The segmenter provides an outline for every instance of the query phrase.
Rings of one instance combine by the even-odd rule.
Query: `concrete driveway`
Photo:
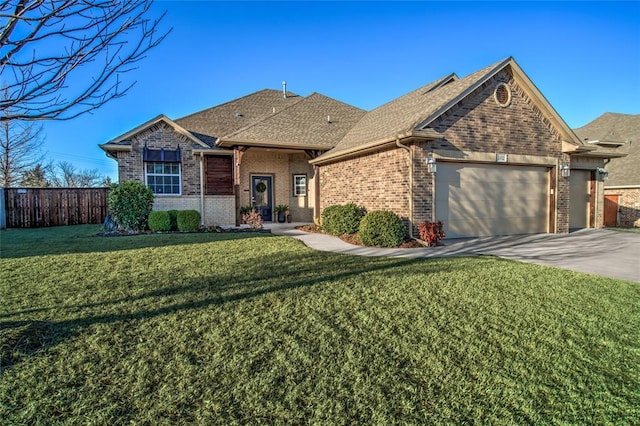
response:
[[[305,233],[294,228],[296,224],[277,225],[271,226],[271,232],[277,235],[287,235],[301,240],[308,246],[315,249],[353,255],[419,258],[478,255],[489,255],[526,262],[557,267],[577,271],[640,282],[640,234],[600,229],[585,229],[567,234],[541,234],[518,236],[484,237],[468,239],[454,239],[445,241],[446,245],[441,247],[406,249],[390,249],[354,246],[334,237],[322,234]]]

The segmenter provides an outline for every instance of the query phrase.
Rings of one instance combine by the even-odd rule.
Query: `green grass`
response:
[[[315,252],[293,239],[260,235],[224,234],[180,234],[106,238],[95,237],[96,226],[1,232],[0,289],[0,357],[0,424],[609,424],[636,424],[640,423],[640,286],[634,283],[493,258],[459,258],[420,260],[366,258]]]

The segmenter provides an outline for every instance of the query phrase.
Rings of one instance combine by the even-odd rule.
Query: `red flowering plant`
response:
[[[442,221],[433,222],[429,221],[426,221],[419,225],[419,229],[420,239],[427,243],[429,247],[430,246],[435,246],[442,245],[441,240],[446,236],[443,229],[443,225]]]

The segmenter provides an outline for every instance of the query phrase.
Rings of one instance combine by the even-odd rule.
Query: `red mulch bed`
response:
[[[348,243],[353,245],[364,246],[357,233],[355,234],[344,234],[338,237],[342,240]],[[321,228],[314,224],[298,226],[296,229],[306,232],[315,233],[324,233]],[[398,248],[425,248],[426,246],[414,240],[409,240],[401,244]]]

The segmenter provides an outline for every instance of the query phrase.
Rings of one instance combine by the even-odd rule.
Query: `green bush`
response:
[[[153,211],[149,213],[148,221],[148,225],[150,230],[154,232],[165,232],[171,230],[171,223],[170,216],[168,211]]]
[[[199,212],[195,210],[181,210],[177,212],[177,227],[179,231],[184,232],[193,232],[198,231],[200,226],[201,216]]]
[[[370,246],[395,247],[401,244],[405,241],[406,233],[406,229],[401,219],[394,213],[390,211],[374,211],[369,213],[362,219],[359,229],[359,235],[363,244]]]
[[[176,231],[178,230],[177,223],[177,215],[178,211],[176,210],[168,210],[168,212],[170,220],[170,230],[172,231]]]
[[[322,219],[321,226],[324,231],[331,235],[339,236],[345,234],[353,234],[357,232],[361,221],[365,214],[365,209],[356,205],[355,203],[349,203],[345,205],[336,205],[325,208],[322,212]]]
[[[119,184],[115,184],[111,186],[108,194],[108,208],[118,227],[127,231],[136,232],[142,231],[146,229],[148,216],[152,209],[154,198],[152,190],[141,182],[133,180],[129,180]]]

